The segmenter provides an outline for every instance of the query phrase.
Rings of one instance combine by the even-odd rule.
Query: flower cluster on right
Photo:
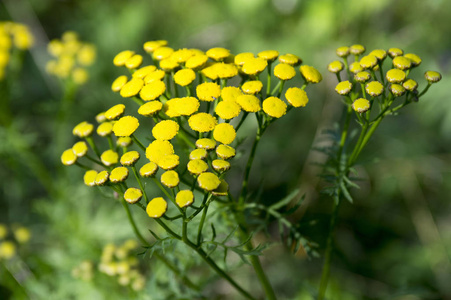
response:
[[[387,114],[392,113],[410,103],[415,102],[426,92],[433,83],[440,81],[441,77],[440,73],[433,71],[428,71],[423,75],[427,81],[427,85],[420,93],[418,90],[419,84],[413,79],[408,77],[412,71],[421,64],[422,60],[418,55],[411,53],[404,53],[403,49],[395,48],[391,48],[387,50],[379,49],[373,50],[367,55],[363,55],[366,49],[361,45],[353,45],[349,47],[340,47],[336,50],[336,54],[343,59],[343,62],[337,60],[332,62],[328,66],[328,70],[336,75],[339,82],[335,89],[337,93],[345,97],[345,102],[353,108],[359,120],[362,124],[370,120],[370,113],[376,105],[380,108],[374,121]],[[383,69],[383,63],[387,58],[391,59],[390,69],[384,73]],[[347,80],[342,80],[342,72],[344,69],[347,74]],[[350,62],[348,58],[354,56],[354,61]],[[397,99],[402,99],[399,104]],[[392,104],[396,102],[397,106]]]

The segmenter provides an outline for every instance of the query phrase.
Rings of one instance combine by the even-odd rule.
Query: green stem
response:
[[[201,244],[202,236],[202,232],[205,220],[207,215],[208,209],[209,208],[208,204],[206,204],[203,210],[201,218],[198,229],[197,238],[197,245],[200,246]]]
[[[249,113],[248,112],[244,112],[242,117],[240,121],[235,130],[236,130],[237,133],[239,129],[247,117]]]
[[[97,156],[98,157],[100,158],[100,153],[92,137],[93,136],[87,136],[89,137],[85,137],[86,140]]]
[[[267,72],[267,85],[266,96],[268,97],[270,96],[271,88],[271,66],[272,62],[270,61],[268,61]]]
[[[146,147],[136,138],[134,134],[132,134],[131,137],[136,144],[144,151],[146,151]]]
[[[152,178],[153,180],[164,194],[170,199],[173,200],[172,194],[171,196],[168,191],[163,186],[157,178],[153,177]]]
[[[359,146],[355,148],[351,157],[349,161],[349,166],[352,166],[355,162],[358,156],[369,140],[376,129],[379,125],[383,118],[382,116],[381,118],[380,118],[372,124],[371,128],[368,131],[364,136]]]
[[[130,168],[132,168],[133,172],[138,183],[142,191],[144,198],[146,202],[147,205],[149,202],[147,195],[141,180],[140,181],[140,176],[139,176],[136,168],[134,165]]]
[[[326,291],[330,273],[330,266],[333,247],[333,233],[336,223],[338,212],[339,203],[336,203],[336,201],[333,201],[333,213],[331,217],[330,223],[329,232],[326,244],[326,248],[325,259],[321,277],[320,285],[318,293],[318,297],[317,300],[323,300],[325,296]]]
[[[359,138],[357,142],[351,155],[350,156],[348,166],[352,166],[355,161],[357,157],[357,152],[359,152],[360,147],[362,143],[368,128],[368,124],[366,121],[363,125]]]

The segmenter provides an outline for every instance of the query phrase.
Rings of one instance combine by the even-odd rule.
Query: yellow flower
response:
[[[221,89],[219,85],[215,83],[211,82],[207,82],[201,84],[196,87],[196,93],[199,100],[211,102],[220,97],[221,93]]]
[[[376,81],[373,81],[366,84],[365,89],[367,93],[373,97],[376,97],[382,94],[384,90],[384,88],[382,84],[380,82]]]
[[[157,164],[153,162],[149,162],[141,167],[139,171],[140,175],[145,178],[151,177],[155,175],[158,170],[158,168]]]
[[[178,62],[176,60],[172,59],[172,55],[171,57],[164,59],[160,61],[159,65],[161,69],[167,72],[170,72],[178,68],[179,66]]]
[[[144,78],[149,74],[157,70],[156,66],[152,65],[147,65],[149,66],[145,66],[139,69],[134,72],[133,71],[132,77],[135,78],[139,78],[143,79]]]
[[[178,192],[176,196],[176,202],[178,206],[182,208],[191,205],[194,201],[194,195],[192,191],[190,190],[182,190]]]
[[[125,98],[136,96],[140,91],[142,88],[144,84],[144,82],[142,79],[138,78],[133,78],[125,84],[121,89],[120,91],[120,95]]]
[[[128,80],[127,76],[123,75],[121,75],[113,81],[111,88],[113,92],[119,92],[122,88],[127,82]]]
[[[238,97],[237,97],[236,101],[241,107],[244,111],[249,112],[257,112],[261,110],[260,101],[256,96],[252,95],[242,95]]]
[[[200,104],[199,100],[193,97],[184,97],[182,98],[174,98],[168,101],[164,105],[164,111],[168,117],[172,118],[182,116],[189,116],[198,111]]]
[[[378,60],[376,56],[370,54],[370,55],[365,56],[361,58],[360,62],[360,66],[364,69],[368,69],[372,68],[376,66],[378,62]]]
[[[195,143],[196,147],[201,149],[210,150],[214,149],[216,146],[216,141],[212,139],[206,138],[201,138],[203,139],[198,139]]]
[[[342,62],[338,61],[332,61],[328,66],[328,70],[332,73],[338,73],[343,70],[344,66]]]
[[[378,61],[382,61],[386,58],[387,54],[387,52],[385,50],[381,49],[376,49],[372,51],[371,50],[370,55],[374,55],[378,60]]]
[[[335,89],[336,92],[341,95],[345,95],[349,94],[352,89],[352,83],[348,81],[343,81],[339,83],[338,83]]]
[[[266,50],[258,53],[257,56],[271,62],[275,60],[279,56],[279,52],[275,50]]]
[[[204,161],[200,159],[193,159],[188,162],[187,167],[188,170],[191,174],[198,175],[208,170],[208,164]]]
[[[168,58],[172,55],[174,51],[172,48],[163,46],[156,49],[153,53],[152,57],[157,60],[160,61],[164,59]]]
[[[366,50],[364,46],[359,44],[354,44],[356,45],[352,45],[349,49],[350,53],[355,55],[359,55],[365,52],[365,50]]]
[[[93,170],[89,170],[85,172],[83,180],[84,180],[85,185],[90,186],[92,186],[91,187],[96,185],[95,180],[98,173],[97,171]]]
[[[120,163],[124,166],[132,166],[136,164],[140,157],[140,155],[138,151],[128,151],[122,155],[120,159]]]
[[[412,62],[410,59],[403,56],[396,56],[393,60],[392,62],[394,67],[401,70],[406,70],[410,68],[411,68]]]
[[[5,238],[8,234],[8,230],[6,226],[5,225],[0,223],[0,240]]]
[[[234,128],[231,124],[227,123],[222,123],[217,125],[216,125],[213,131],[213,138],[217,141],[224,144],[229,144],[233,142],[236,137],[236,132]]]
[[[249,52],[244,52],[246,53],[241,53],[236,55],[234,58],[234,62],[237,66],[241,66],[245,64],[244,63],[255,58],[254,54]]]
[[[172,145],[169,141],[163,140],[155,140],[147,147],[146,152],[146,156],[150,161],[158,164],[159,160],[163,157],[167,155],[171,155],[174,154],[174,149]]]
[[[163,120],[155,125],[152,130],[152,134],[156,140],[171,140],[178,132],[179,128],[179,124],[176,122],[172,120]]]
[[[267,61],[263,59],[258,57],[259,58],[254,58],[246,60],[244,64],[242,66],[242,72],[248,75],[256,75],[264,71],[267,66]]]
[[[391,83],[401,83],[405,80],[406,76],[405,72],[399,69],[392,69],[386,72],[386,79]]]
[[[155,51],[155,50],[159,48],[167,45],[169,43],[165,40],[157,40],[153,41],[149,41],[144,43],[143,48],[147,53],[151,53]]]
[[[138,110],[138,113],[144,116],[152,116],[157,113],[162,109],[163,105],[160,101],[150,101],[140,106]]]
[[[406,80],[403,84],[403,86],[406,90],[410,91],[413,91],[417,89],[418,85],[418,83],[416,81],[412,79],[410,79]]]
[[[77,160],[77,156],[74,153],[72,149],[68,149],[64,151],[61,157],[61,161],[64,165],[69,166],[75,164]]]
[[[221,89],[221,96],[224,101],[233,101],[235,102],[237,97],[241,95],[242,95],[242,91],[237,87],[232,86],[228,86]]]
[[[224,101],[226,100],[219,102],[215,109],[215,113],[221,118],[224,120],[229,120],[236,117],[240,114],[241,110],[241,107],[234,101]]]
[[[354,75],[354,79],[358,82],[360,83],[364,83],[368,81],[371,77],[371,75],[370,73],[366,71],[362,71]]]
[[[119,146],[123,147],[127,147],[132,144],[132,139],[129,137],[120,137],[118,138],[117,139],[116,144]]]
[[[84,121],[75,126],[73,130],[73,135],[77,136],[81,138],[87,137],[91,135],[93,131],[94,127],[93,125],[85,121]]]
[[[274,75],[281,80],[289,80],[293,78],[296,74],[295,68],[290,65],[282,63],[277,65],[276,65],[274,69]]]
[[[185,67],[192,69],[198,69],[204,66],[208,60],[208,56],[204,54],[200,54],[202,55],[195,55],[189,58],[185,63]]]
[[[166,170],[171,170],[175,168],[179,165],[179,156],[174,154],[170,154],[170,155],[163,156],[157,163],[160,168]]]
[[[134,55],[134,51],[126,50],[119,53],[114,57],[113,62],[114,65],[119,67],[120,66],[124,66],[126,61],[131,57]]]
[[[207,113],[198,113],[193,115],[188,119],[188,121],[189,125],[192,130],[199,132],[208,132],[212,130],[213,130],[217,123],[217,122],[216,118]]]
[[[105,170],[98,173],[97,174],[95,178],[95,185],[100,186],[104,185],[108,181],[109,175],[107,171]]]
[[[146,208],[146,212],[150,218],[160,218],[167,210],[167,202],[161,197],[156,197],[158,198],[153,198],[148,204]]]
[[[350,54],[350,50],[349,47],[345,46],[344,46],[337,48],[336,51],[337,56],[342,57],[346,57]]]
[[[111,166],[117,164],[119,159],[118,153],[110,149],[105,151],[101,154],[100,158],[102,162],[105,166]]]
[[[322,80],[322,76],[321,75],[314,67],[306,65],[302,65],[300,68],[301,75],[302,75],[307,82],[312,83],[318,83]]]
[[[88,44],[84,44],[80,49],[77,54],[77,60],[81,66],[89,66],[93,64],[96,58],[96,49],[94,45]]]
[[[435,71],[426,71],[424,75],[426,79],[429,83],[435,83],[441,80],[442,77],[440,73]]]
[[[398,84],[391,84],[390,86],[390,90],[392,94],[396,97],[398,97],[402,96],[405,92],[406,91],[404,87],[402,85]]]
[[[417,55],[412,53],[408,53],[403,56],[411,61],[412,65],[412,67],[416,67],[420,65],[422,61],[420,57]]]
[[[229,146],[221,144],[216,149],[216,153],[220,158],[225,159],[229,159],[235,156],[236,154],[236,153],[235,149]]]
[[[163,80],[166,74],[165,71],[158,69],[148,74],[144,77],[144,83],[147,84],[153,81],[158,81]]]
[[[109,109],[104,113],[106,119],[109,120],[114,120],[122,116],[125,110],[125,105],[121,104],[117,104]]]
[[[102,112],[98,113],[95,117],[96,121],[99,123],[105,122],[106,121],[105,112]]]
[[[282,100],[276,97],[269,97],[263,101],[263,111],[270,116],[275,118],[279,118],[286,114],[287,105]]]
[[[22,244],[28,242],[30,239],[31,235],[30,231],[26,228],[22,226],[21,226],[14,230],[14,236],[18,243]]]
[[[112,122],[103,122],[97,127],[97,131],[96,129],[98,135],[103,137],[107,136],[111,134],[113,130],[113,126]]]
[[[370,106],[370,102],[366,99],[362,98],[359,98],[353,102],[352,107],[355,111],[359,113],[363,113],[369,110]]]
[[[125,167],[117,167],[112,170],[109,178],[112,183],[117,183],[122,182],[126,180],[129,174],[129,172],[127,168]]]
[[[72,79],[74,82],[75,83],[81,85],[87,82],[89,75],[87,71],[85,69],[81,68],[75,68],[72,72]]]
[[[114,134],[118,137],[124,137],[132,135],[136,130],[139,126],[139,124],[138,119],[132,116],[126,116],[121,118],[114,124],[113,129]]]
[[[255,94],[259,93],[262,89],[263,88],[263,84],[262,82],[258,80],[253,80],[255,81],[248,81],[243,84],[241,88],[244,93],[249,94]],[[235,99],[236,101],[236,96]]]
[[[288,88],[285,94],[285,97],[288,103],[294,107],[305,107],[307,104],[309,100],[307,94],[304,90],[301,89],[296,87]]]
[[[141,190],[136,188],[129,188],[125,191],[124,195],[124,199],[130,204],[134,204],[136,203],[142,198],[143,194]]]
[[[140,96],[142,100],[147,101],[154,100],[161,96],[166,90],[166,86],[164,82],[163,81],[155,80],[143,86],[140,92]]]
[[[179,183],[180,182],[178,173],[177,172],[173,170],[171,170],[164,172],[161,176],[161,181],[163,184],[169,188],[171,188],[176,187]]]
[[[217,47],[218,48],[213,48],[208,50],[206,53],[207,56],[216,61],[221,61],[228,57],[230,55],[230,51],[228,49]]]
[[[218,75],[217,71],[219,71],[213,66],[215,65],[209,65],[211,64],[207,63],[207,67],[206,67],[201,70],[201,74],[209,79],[214,80],[218,79]]]
[[[402,49],[396,48],[391,48],[388,50],[388,54],[389,54],[391,58],[395,58],[394,57],[403,55],[403,53],[404,53]]]
[[[232,64],[221,63],[217,63],[211,66],[211,67],[215,69],[215,72],[219,78],[231,78],[237,75],[238,75],[238,70],[236,66]]]
[[[279,57],[279,61],[282,63],[288,64],[294,66],[296,66],[303,62],[302,61],[299,57],[293,54],[285,54],[280,56]]]
[[[210,191],[214,190],[219,186],[221,182],[218,177],[214,174],[210,172],[204,172],[198,176],[197,181],[200,187],[206,191]]]
[[[188,59],[194,55],[194,53],[193,51],[189,49],[188,49],[185,48],[174,51],[170,58],[176,62],[179,63],[183,63],[187,61]]]
[[[360,64],[359,62],[354,62],[349,65],[349,69],[352,73],[356,74],[363,71],[363,69]]]
[[[5,241],[0,243],[0,259],[6,259],[6,260],[10,259],[15,255],[16,251],[16,246],[10,241]]]
[[[194,150],[190,152],[189,157],[190,160],[200,159],[204,159],[206,158],[208,154],[206,149],[205,149],[199,148],[201,149],[194,149]]]
[[[181,86],[186,86],[190,84],[195,80],[196,76],[195,72],[192,70],[188,68],[189,69],[182,69],[178,71],[174,74],[174,82]]]
[[[72,148],[73,153],[78,157],[82,157],[85,156],[88,150],[88,146],[87,145],[84,141],[80,141],[80,142],[75,143]]]
[[[222,159],[217,159],[212,161],[212,165],[213,169],[214,169],[218,172],[224,172],[230,169],[231,164],[229,162]]]

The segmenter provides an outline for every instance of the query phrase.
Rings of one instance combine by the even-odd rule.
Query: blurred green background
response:
[[[142,52],[143,42],[165,38],[173,48],[198,48],[225,47],[235,53],[272,49],[296,54],[323,73],[323,82],[308,88],[310,103],[305,109],[293,111],[270,128],[263,138],[252,170],[251,187],[262,194],[262,201],[271,202],[281,198],[298,186],[306,196],[305,204],[294,220],[305,224],[304,234],[317,243],[319,254],[323,253],[331,207],[330,199],[319,196],[318,169],[313,163],[324,161],[324,157],[310,148],[323,138],[321,132],[341,119],[341,104],[334,90],[336,78],[327,71],[327,64],[335,58],[336,47],[360,43],[371,49],[397,47],[419,55],[424,61],[414,72],[422,88],[425,84],[422,75],[428,69],[439,71],[443,76],[442,81],[433,86],[421,101],[402,110],[399,116],[386,118],[360,158],[358,172],[362,178],[360,190],[354,190],[355,204],[342,204],[334,242],[336,246],[328,294],[330,299],[451,299],[451,293],[451,171],[451,105],[448,94],[451,54],[451,2],[443,0],[342,0],[225,0],[107,1],[3,0],[0,4],[0,19],[23,23],[29,26],[36,38],[35,46],[24,58],[23,68],[18,78],[9,82],[12,123],[0,129],[0,224],[24,224],[31,230],[32,238],[10,270],[21,276],[12,278],[3,265],[0,280],[0,299],[99,299],[110,298],[165,299],[166,295],[152,276],[172,276],[158,269],[150,270],[145,295],[127,290],[105,276],[88,281],[73,278],[70,272],[84,260],[97,261],[106,242],[121,243],[133,234],[120,207],[114,205],[100,194],[84,186],[81,179],[84,171],[74,168],[63,168],[60,162],[60,151],[76,142],[70,133],[74,125],[84,120],[93,122],[96,114],[122,100],[110,90],[111,82],[122,72],[111,63],[117,52],[128,49]],[[48,41],[59,37],[67,30],[77,31],[81,40],[95,44],[99,58],[90,70],[90,81],[78,91],[74,108],[64,124],[58,124],[56,119],[63,94],[58,82],[45,73],[45,64],[51,57],[46,51]],[[314,299],[322,266],[321,257],[290,256],[285,248],[275,245],[266,250],[263,263],[281,299]],[[215,283],[224,299],[233,299],[220,283]],[[62,139],[63,149],[56,149],[57,139]],[[56,137],[63,127],[67,136]],[[268,238],[277,243],[278,235]],[[259,286],[254,291],[259,297]]]

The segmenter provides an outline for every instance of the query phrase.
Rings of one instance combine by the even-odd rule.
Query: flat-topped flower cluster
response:
[[[120,193],[129,204],[137,203],[144,208],[140,201],[144,197],[147,214],[153,218],[160,218],[167,212],[169,198],[185,219],[186,208],[195,202],[195,189],[211,197],[228,196],[228,186],[224,176],[231,167],[230,161],[236,154],[235,148],[237,132],[248,116],[255,115],[259,131],[264,131],[269,124],[283,116],[294,107],[303,107],[309,102],[305,89],[308,84],[320,82],[323,77],[313,66],[301,65],[302,60],[294,54],[279,55],[275,50],[262,51],[256,55],[252,53],[242,53],[234,55],[226,48],[212,48],[205,52],[197,49],[172,49],[165,40],[145,42],[144,49],[151,57],[151,64],[144,65],[145,57],[130,50],[122,51],[114,57],[113,63],[120,68],[128,69],[130,75],[123,75],[114,80],[110,89],[128,99],[125,104],[117,104],[97,115],[96,119],[99,124],[96,129],[97,135],[109,140],[109,149],[101,152],[92,136],[96,126],[85,121],[74,127],[73,134],[83,140],[64,152],[60,160],[66,165],[76,164],[88,169],[84,176],[84,183],[89,186],[110,186]],[[145,181],[151,179],[166,197],[148,197],[149,189]],[[285,82],[297,77],[298,86],[288,88],[281,99]],[[133,172],[139,187],[128,187],[127,181],[130,171]],[[149,142],[145,144],[137,138],[144,134]],[[266,92],[263,88],[262,72],[266,75]],[[88,154],[88,144],[97,157]],[[278,83],[271,88],[271,81],[275,78]],[[200,208],[193,207],[196,215]],[[85,165],[90,162],[97,167]],[[132,144],[137,146],[131,151]]]

